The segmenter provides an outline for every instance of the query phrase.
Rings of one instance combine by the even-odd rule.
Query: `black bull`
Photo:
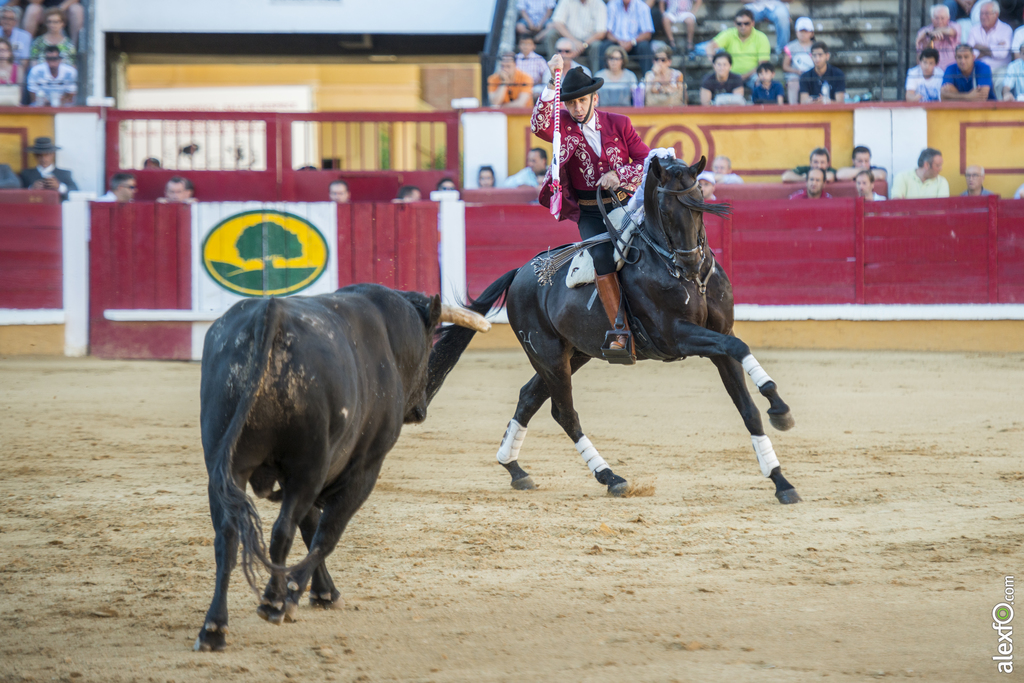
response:
[[[304,589],[309,585],[312,605],[330,608],[341,598],[324,564],[354,513],[370,495],[385,456],[398,439],[403,424],[425,420],[427,372],[432,336],[443,312],[439,297],[390,290],[376,285],[355,285],[329,295],[283,299],[251,299],[238,303],[212,325],[205,339],[201,385],[201,429],[209,482],[210,512],[215,529],[216,583],[214,597],[194,647],[198,650],[223,650],[228,621],[226,593],[240,542],[242,546],[241,566],[249,584],[258,592],[256,569],[261,565],[272,571],[258,613],[273,624],[292,618]],[[258,496],[282,501],[267,549],[256,507],[244,491],[249,482]],[[284,568],[298,526],[309,553],[299,564]]]

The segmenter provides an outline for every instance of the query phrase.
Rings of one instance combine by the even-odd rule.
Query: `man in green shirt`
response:
[[[754,28],[754,15],[749,9],[741,9],[736,14],[734,19],[735,27],[721,32],[707,45],[707,55],[712,58],[720,49],[727,52],[733,57],[733,71],[741,75],[745,83],[755,77],[757,67],[761,62],[770,61],[770,44],[767,35]]]
[[[918,168],[905,171],[895,175],[891,196],[892,199],[938,198],[950,197],[948,181],[940,175],[943,159],[940,151],[932,148],[926,148],[921,153],[918,160]]]

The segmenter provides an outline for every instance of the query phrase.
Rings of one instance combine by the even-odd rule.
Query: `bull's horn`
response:
[[[486,332],[490,330],[491,325],[482,315],[467,309],[459,307],[452,307],[442,303],[440,322],[451,323],[472,329],[478,332]]]

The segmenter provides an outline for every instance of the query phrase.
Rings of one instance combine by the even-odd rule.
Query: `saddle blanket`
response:
[[[571,288],[583,286],[594,282],[596,274],[592,257],[588,249],[584,249],[575,255],[570,263],[566,277],[566,287]],[[615,245],[616,271],[621,270],[625,262],[622,253],[629,245],[632,239],[634,231],[634,222],[627,217],[626,212],[623,208],[616,208],[608,214],[609,219],[623,235],[623,240]]]

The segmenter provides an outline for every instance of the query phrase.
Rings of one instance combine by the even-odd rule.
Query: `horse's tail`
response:
[[[429,357],[427,394],[428,402],[432,400],[449,373],[456,364],[476,333],[475,330],[451,324],[440,333]],[[505,274],[486,288],[477,299],[470,298],[467,308],[484,316],[505,298],[519,269],[514,269]]]

